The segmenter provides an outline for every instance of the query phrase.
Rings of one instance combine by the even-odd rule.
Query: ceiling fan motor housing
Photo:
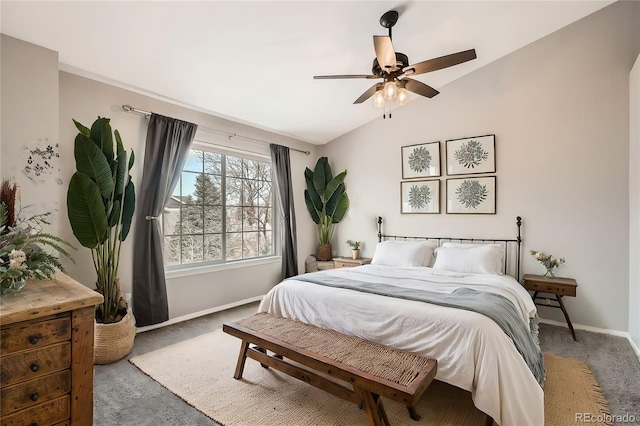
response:
[[[400,75],[403,69],[409,66],[409,61],[408,56],[402,53],[397,52],[395,53],[396,59],[396,65]],[[384,74],[391,74],[380,67],[380,66],[378,61],[376,57],[373,61],[372,70],[372,74],[380,77],[384,77]]]

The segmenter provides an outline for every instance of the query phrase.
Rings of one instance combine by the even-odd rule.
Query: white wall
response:
[[[24,215],[51,212],[53,223],[47,230],[56,234],[60,207],[55,199],[50,199],[48,195],[61,189],[58,158],[45,159],[40,155],[29,152],[38,149],[45,150],[48,144],[57,152],[58,132],[58,53],[2,34],[0,40],[2,61],[1,86],[2,90],[1,167],[3,178],[14,178],[19,188]],[[40,164],[44,169],[38,174],[34,171],[36,164]],[[33,160],[32,164],[27,163],[30,155]],[[27,166],[32,167],[30,172],[24,171]],[[44,165],[45,160],[51,167]]]
[[[59,210],[55,223],[55,233],[70,241],[76,242],[69,226],[66,209],[66,194],[69,180],[75,169],[73,154],[73,142],[77,132],[71,118],[89,126],[98,116],[110,117],[112,127],[120,131],[126,148],[135,150],[137,161],[131,175],[139,189],[142,176],[147,121],[141,115],[125,112],[120,108],[124,104],[130,104],[137,108],[193,122],[198,125],[310,151],[310,156],[291,151],[293,191],[301,196],[296,202],[298,225],[299,266],[303,271],[305,257],[316,249],[315,229],[307,214],[302,195],[304,188],[304,168],[316,164],[316,147],[303,142],[174,105],[160,100],[58,70],[58,53],[13,38],[2,35],[2,170],[5,176],[15,176],[22,189],[23,204],[28,201],[45,210]],[[230,304],[264,294],[280,280],[280,262],[271,262],[241,268],[223,269],[210,273],[169,278],[167,284],[170,317],[174,318]],[[59,143],[59,158],[55,172],[33,185],[21,171],[26,163],[22,161],[23,146],[41,142],[45,139]],[[96,278],[89,250],[81,248],[75,256],[76,265],[66,264],[69,275],[91,288]],[[131,289],[133,239],[128,239],[123,245],[120,272],[123,291],[129,293]],[[199,131],[197,138],[268,153],[267,145],[247,142],[231,141]]]
[[[347,190],[352,202],[348,218],[338,226],[334,243],[344,255],[348,252],[345,239],[365,240],[363,255],[372,256],[376,241],[375,215],[385,218],[385,230],[396,235],[450,235],[462,237],[515,237],[515,216],[522,215],[524,244],[523,267],[525,273],[543,273],[543,267],[527,254],[531,248],[567,258],[567,263],[559,268],[557,275],[575,277],[579,284],[577,297],[564,300],[575,323],[616,330],[628,330],[629,264],[629,73],[640,50],[640,2],[618,2],[439,89],[442,93],[433,99],[418,99],[394,111],[392,120],[379,118],[322,147],[319,154],[327,155],[335,171],[348,169]],[[496,134],[497,213],[493,215],[449,215],[444,213],[446,175],[441,177],[441,215],[400,215],[401,146],[442,140],[441,152],[444,159],[444,140],[486,134]],[[561,311],[541,308],[541,317],[564,321]],[[358,107],[372,108],[371,101]]]
[[[629,279],[629,332],[637,347],[640,347],[640,55],[636,60],[630,75],[630,86],[629,90],[630,102],[630,133],[629,166],[630,170],[629,181],[629,202],[630,212],[629,235],[630,253],[629,264],[630,268]]]

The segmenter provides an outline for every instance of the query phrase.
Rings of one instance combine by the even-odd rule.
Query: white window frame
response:
[[[278,208],[276,200],[275,176],[273,166],[271,172],[271,178],[272,192],[271,196],[272,222],[272,254],[240,259],[226,260],[226,241],[226,186],[224,182],[226,178],[226,170],[221,170],[221,198],[223,202],[223,213],[222,248],[223,260],[208,261],[170,265],[165,265],[165,273],[167,278],[194,275],[223,270],[240,268],[278,262],[281,256],[277,255],[279,248],[279,227],[277,221]],[[210,152],[227,156],[232,156],[250,160],[272,163],[270,156],[246,150],[232,148],[195,140],[190,149]],[[163,242],[165,243],[164,229],[162,229]],[[161,217],[161,227],[164,228],[164,222]]]

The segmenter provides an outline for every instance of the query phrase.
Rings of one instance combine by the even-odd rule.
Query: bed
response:
[[[503,426],[544,425],[544,415],[542,354],[537,340],[537,319],[536,308],[527,292],[518,282],[520,273],[521,219],[517,217],[518,234],[516,239],[479,239],[428,237],[404,237],[384,235],[381,228],[382,218],[378,219],[378,244],[371,264],[357,267],[328,270],[305,274],[285,280],[273,288],[260,303],[259,312],[267,312],[438,359],[437,379],[471,392],[475,406]],[[494,303],[499,303],[506,313],[494,314]]]

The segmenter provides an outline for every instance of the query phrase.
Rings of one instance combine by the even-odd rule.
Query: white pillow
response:
[[[500,275],[498,252],[492,247],[485,246],[465,248],[457,247],[446,247],[442,246],[438,251],[433,269],[436,270],[443,270],[452,272]]]
[[[413,242],[389,240],[383,241],[377,244],[371,264],[375,265],[388,266],[408,267],[417,266],[430,266],[433,258],[433,243],[419,241]]]
[[[497,256],[499,260],[498,269],[498,274],[501,275],[503,274],[504,264],[504,246],[500,244],[494,243],[484,244],[486,243],[464,243],[448,242],[444,242],[441,247],[447,247],[462,248],[466,249],[480,247],[490,247],[495,251]]]

